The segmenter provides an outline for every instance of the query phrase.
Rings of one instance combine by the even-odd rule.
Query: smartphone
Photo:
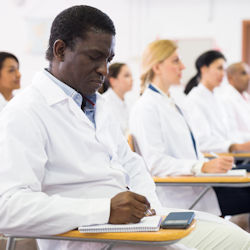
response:
[[[167,217],[163,220],[161,224],[161,228],[168,229],[185,229],[189,227],[195,216],[195,213],[193,212],[170,212]]]

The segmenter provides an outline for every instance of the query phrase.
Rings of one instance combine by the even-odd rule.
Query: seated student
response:
[[[141,85],[145,90],[142,96],[132,109],[130,119],[130,130],[138,145],[141,154],[152,176],[183,175],[198,174],[202,172],[207,173],[222,173],[232,168],[233,161],[233,157],[221,157],[209,161],[205,159],[199,151],[195,138],[179,106],[176,105],[169,92],[169,88],[174,85],[180,84],[181,77],[184,66],[179,57],[176,44],[172,41],[168,40],[158,40],[148,45],[143,55],[142,62],[142,68]],[[173,207],[188,208],[204,188],[200,187],[163,187],[159,186],[157,189],[158,196],[163,205]],[[222,207],[223,215],[246,212],[249,209],[244,207],[250,199],[249,194],[250,189],[229,189],[225,192],[230,194],[239,208],[235,209],[231,204],[227,204],[226,209]],[[195,207],[196,210],[206,211],[219,215],[221,214],[216,196],[212,189]],[[239,191],[243,197],[238,196]]]
[[[112,112],[116,119],[120,125],[123,133],[126,136],[128,132],[128,128],[129,112],[128,107],[125,101],[125,94],[131,90],[133,82],[131,71],[127,65],[123,63],[114,63],[109,66],[109,72],[107,78],[106,83],[109,87],[107,91],[103,95],[105,98],[105,108]]]
[[[60,13],[53,22],[46,56],[49,61],[49,67],[36,75],[31,86],[27,88],[10,102],[0,116],[0,156],[1,160],[0,177],[0,232],[27,235],[53,235],[71,230],[81,226],[108,222],[114,224],[139,222],[149,208],[155,209],[158,214],[165,214],[173,209],[162,209],[155,193],[155,185],[146,170],[142,159],[131,151],[119,128],[108,111],[104,109],[102,96],[96,93],[107,74],[107,66],[114,56],[115,30],[112,20],[104,13],[97,9],[87,6],[81,5],[69,8]],[[212,249],[246,249],[250,247],[250,236],[240,228],[222,219],[206,213],[196,212],[197,228],[179,243],[185,246]],[[52,250],[105,249],[105,243],[91,243],[50,240],[39,240],[40,250]],[[137,248],[132,245],[128,249]],[[159,249],[173,249],[169,247]]]
[[[13,95],[13,90],[21,88],[20,87],[20,81],[21,75],[19,71],[19,62],[16,56],[10,53],[4,52],[0,52],[0,112],[10,99],[12,99]]]
[[[0,52],[0,112],[5,106],[9,100],[13,98],[13,91],[20,88],[20,81],[21,75],[19,71],[19,62],[16,56],[10,53],[6,52]],[[16,250],[25,249],[36,249],[36,245],[34,240],[28,239],[23,240],[22,238],[22,240],[18,240],[16,246]],[[6,239],[1,236],[1,233],[0,235],[0,248],[6,244]]]
[[[216,87],[220,86],[224,76],[224,70],[225,58],[223,54],[217,51],[212,50],[204,53],[197,58],[196,65],[199,66],[196,80],[200,82],[197,87],[193,88],[186,98],[186,103],[183,107],[186,112],[187,118],[195,134],[202,152],[223,152],[246,151],[250,151],[250,134],[242,132],[234,128],[223,105],[223,104],[214,91]]]
[[[230,65],[226,70],[228,82],[230,84],[223,84],[219,88],[217,92],[218,96],[222,101],[225,105],[225,111],[227,109],[231,124],[232,122],[236,129],[246,133],[250,133],[250,95],[246,92],[248,88],[250,80],[250,71],[249,67],[246,63],[242,62],[238,62]]]

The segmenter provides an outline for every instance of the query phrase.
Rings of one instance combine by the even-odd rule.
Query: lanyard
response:
[[[198,156],[196,142],[194,136],[191,129],[186,120],[183,114],[183,113],[179,107],[175,104],[175,106],[177,110],[182,116],[189,130],[193,145],[194,150],[197,158],[198,160]],[[149,84],[148,88],[155,92],[156,92],[162,95],[160,91],[155,88],[152,84]]]

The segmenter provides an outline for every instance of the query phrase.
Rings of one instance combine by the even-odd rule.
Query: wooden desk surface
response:
[[[194,176],[177,176],[159,177],[155,177],[153,178],[156,184],[157,183],[174,183],[178,182],[183,183],[246,183],[250,182],[250,173],[246,173],[248,174],[245,176],[206,176],[208,177],[202,176],[198,176],[200,177]]]
[[[75,230],[65,233],[56,236],[59,237],[77,238],[96,239],[106,239],[115,240],[120,241],[118,240],[135,241],[146,241],[151,242],[155,241],[159,242],[166,241],[173,241],[178,240],[183,238],[189,234],[193,231],[196,225],[196,221],[194,220],[188,229],[160,229],[159,231],[155,232],[137,232],[115,233],[81,233],[77,230]]]
[[[245,152],[247,153],[216,153],[217,155],[226,156],[231,156],[237,158],[245,159],[250,158],[250,152]],[[203,155],[208,158],[214,158],[214,156],[209,153],[204,153]]]

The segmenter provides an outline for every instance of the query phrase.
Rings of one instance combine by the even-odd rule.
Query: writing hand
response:
[[[111,199],[111,205],[109,223],[114,224],[136,223],[140,221],[146,214],[146,210],[150,209],[150,204],[144,196],[128,191],[126,191],[118,194]]]

